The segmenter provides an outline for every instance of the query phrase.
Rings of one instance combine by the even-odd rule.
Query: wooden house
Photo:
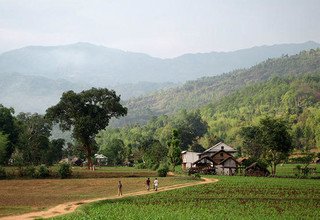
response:
[[[239,164],[235,158],[229,153],[223,150],[220,150],[210,156],[204,156],[199,159],[192,164],[193,167],[197,167],[197,169],[207,169],[210,167],[214,168],[216,174],[227,175],[233,175],[236,173],[237,167]]]
[[[232,155],[232,156],[238,151],[233,148],[229,146],[222,142],[220,142],[215,145],[209,148],[199,155],[199,158],[206,156],[211,156],[218,152],[222,150]]]
[[[181,153],[182,163],[182,169],[185,170],[191,168],[193,162],[194,163],[199,157],[199,155],[200,153],[186,151],[182,151]]]

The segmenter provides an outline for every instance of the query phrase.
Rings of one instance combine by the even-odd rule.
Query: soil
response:
[[[218,181],[218,179],[213,179],[203,178],[203,181],[199,182],[186,183],[182,184],[178,184],[159,188],[158,191],[141,191],[130,193],[128,193],[122,196],[111,196],[100,198],[82,200],[71,202],[61,204],[47,210],[43,211],[30,212],[25,214],[12,216],[8,216],[1,218],[0,219],[1,220],[17,220],[15,219],[23,220],[27,220],[39,218],[49,218],[70,213],[74,211],[81,205],[99,201],[104,200],[109,200],[127,197],[132,196],[146,195],[147,194],[155,193],[177,189],[192,186],[203,184],[213,183]]]

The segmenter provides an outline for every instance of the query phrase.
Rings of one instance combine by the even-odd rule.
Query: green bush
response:
[[[158,176],[161,177],[166,177],[169,170],[169,168],[167,164],[163,164],[165,165],[161,165],[157,171],[158,172]]]
[[[0,179],[5,179],[7,176],[7,174],[4,168],[0,166]]]
[[[62,178],[62,179],[70,177],[72,174],[72,172],[70,164],[65,163],[61,163],[63,164],[60,164],[58,171],[60,178]]]
[[[46,165],[40,165],[38,171],[38,176],[41,178],[45,178],[49,176],[49,170]]]
[[[195,173],[194,176],[195,179],[201,179],[201,177],[200,173]]]
[[[139,163],[134,166],[138,169],[146,169],[146,165],[143,163]]]
[[[159,164],[154,164],[151,169],[153,170],[157,170],[159,168]]]
[[[18,169],[18,176],[21,177],[28,177],[33,178],[37,177],[37,173],[35,168],[34,166],[30,166],[22,167],[24,166],[19,166]]]

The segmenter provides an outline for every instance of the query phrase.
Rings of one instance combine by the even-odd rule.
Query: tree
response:
[[[182,110],[174,119],[173,122],[174,128],[178,131],[180,140],[181,141],[180,146],[182,150],[187,150],[190,145],[196,141],[206,133],[208,127],[207,123],[202,120],[201,116],[199,111],[192,112],[188,113],[187,112],[186,110]]]
[[[122,140],[118,139],[115,139],[113,140],[105,145],[105,146],[100,152],[108,158],[108,163],[110,164],[117,165],[122,165],[125,159],[125,146]]]
[[[115,91],[104,88],[92,88],[92,89],[83,91],[79,93],[72,91],[64,92],[58,104],[47,109],[46,113],[46,117],[60,124],[61,130],[72,130],[73,137],[80,143],[83,150],[85,151],[88,162],[89,169],[92,165],[93,149],[95,145],[95,137],[98,132],[103,129],[109,124],[109,120],[113,117],[119,117],[127,114],[127,109],[120,104],[120,96],[116,95]]]
[[[267,117],[260,121],[259,126],[254,126],[246,127],[241,130],[241,135],[243,138],[243,142],[244,148],[249,155],[253,158],[257,160],[262,159],[266,161],[271,167],[272,172],[270,173],[274,176],[276,172],[276,166],[283,161],[288,158],[289,154],[293,147],[292,142],[291,136],[289,134],[288,129],[286,124],[283,120],[279,119],[274,119]]]
[[[271,166],[271,173],[273,177],[276,172],[276,166],[283,161],[288,158],[289,154],[293,147],[292,142],[291,136],[289,134],[288,129],[286,124],[283,120],[279,119],[273,119],[268,117],[260,120],[261,140],[260,138],[261,145],[264,149],[264,157]]]
[[[19,128],[15,119],[13,115],[14,113],[14,109],[12,108],[7,108],[0,104],[0,132],[4,133],[3,134],[3,135],[7,135],[7,139],[8,141],[6,145],[5,153],[4,158],[4,163],[7,163],[11,156],[14,151],[15,145],[18,143],[19,139]]]
[[[7,150],[8,140],[7,135],[2,134],[2,132],[0,132],[0,165],[2,165],[6,162]]]
[[[177,130],[173,130],[173,132],[172,136],[173,136],[171,141],[168,141],[168,155],[169,161],[172,167],[173,171],[175,170],[175,166],[181,162],[181,150],[179,144],[180,146],[180,141],[178,138],[178,134]]]
[[[20,142],[18,146],[19,152],[22,154],[23,162],[24,163],[37,165],[43,163],[47,163],[47,155],[49,152],[50,142],[49,140],[51,128],[51,123],[41,115],[37,114],[24,113],[20,113],[17,117],[17,119],[20,125],[21,134],[20,135]]]
[[[240,135],[242,138],[242,142],[243,148],[246,154],[247,155],[252,158],[257,159],[259,159],[262,155],[264,150],[260,142],[261,141],[260,139],[261,131],[259,126],[249,126],[247,127],[243,127],[240,131]]]

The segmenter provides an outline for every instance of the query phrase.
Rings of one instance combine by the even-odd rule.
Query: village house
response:
[[[191,168],[193,162],[197,160],[199,157],[199,155],[200,153],[184,151],[181,152],[182,162],[182,169],[185,170]]]
[[[239,162],[232,156],[236,153],[235,149],[221,142],[201,153],[189,152],[183,151],[182,154],[183,163],[182,164],[182,169],[187,169],[189,168],[200,171],[203,170],[210,170],[214,169],[216,174],[227,175],[235,175]],[[184,161],[187,161],[184,165]]]

